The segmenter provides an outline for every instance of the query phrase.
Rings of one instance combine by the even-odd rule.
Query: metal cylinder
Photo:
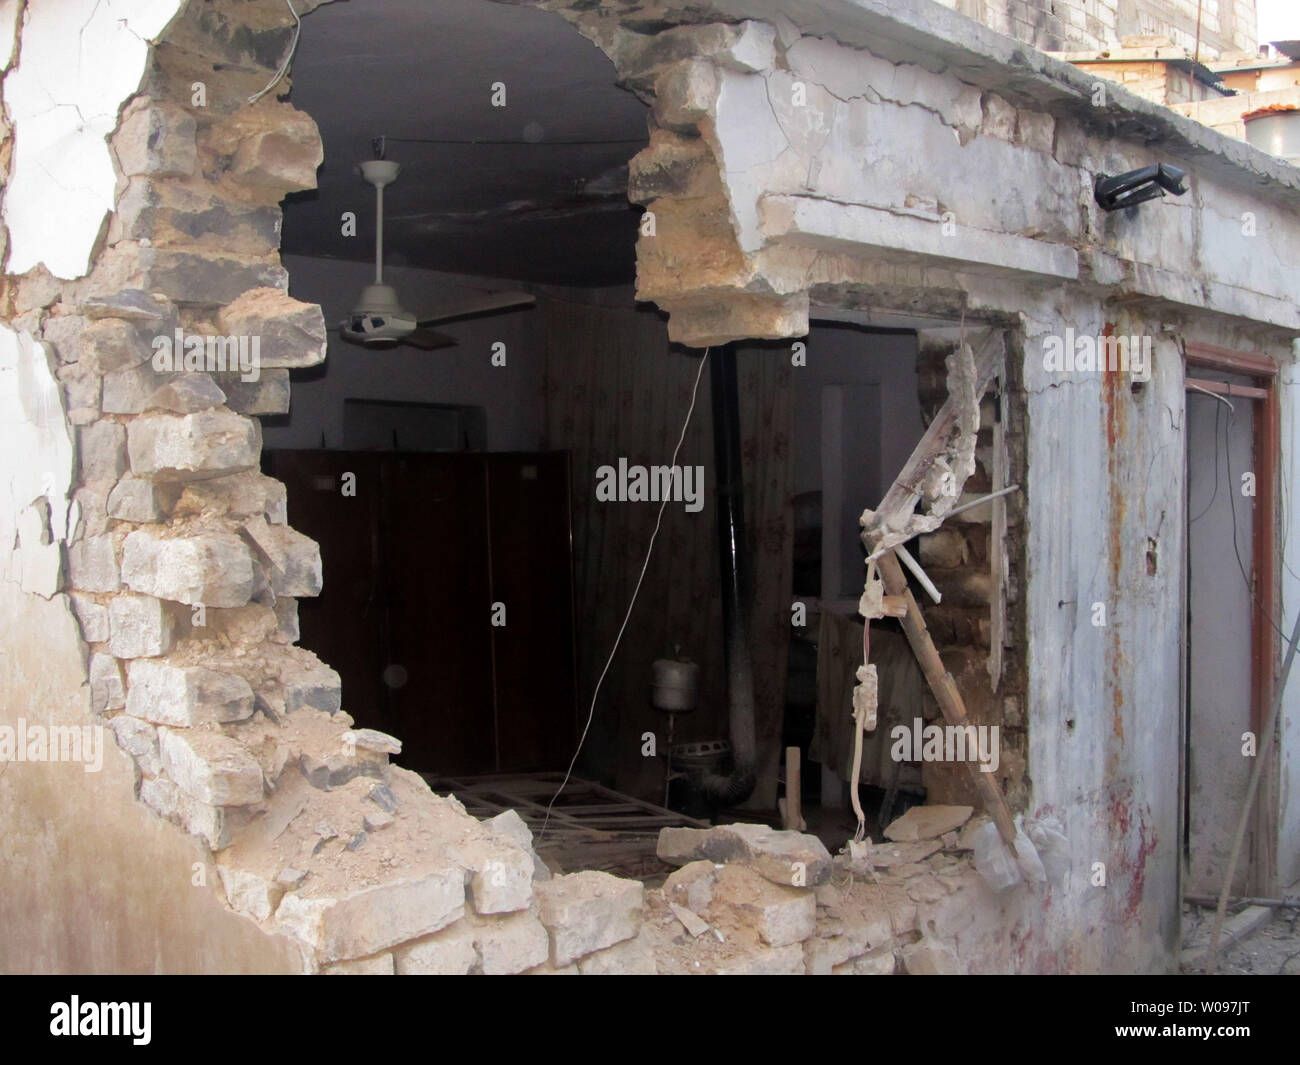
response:
[[[1300,108],[1290,110],[1260,111],[1244,117],[1247,139],[1249,143],[1263,151],[1283,159],[1296,165],[1300,165]]]
[[[673,712],[687,712],[696,709],[699,677],[699,665],[693,662],[668,659],[659,659],[652,664],[652,704],[657,709]]]

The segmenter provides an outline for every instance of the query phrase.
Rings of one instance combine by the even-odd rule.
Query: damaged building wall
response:
[[[830,864],[811,852],[796,883],[784,834],[680,847],[675,862],[708,861],[679,883],[720,924],[741,921],[746,951],[689,970],[817,971],[819,943],[836,941],[834,964],[862,969],[1080,971],[1165,968],[1176,945],[1177,794],[1164,770],[1178,733],[1183,337],[1275,353],[1296,330],[1295,172],[1117,91],[1098,109],[1084,76],[1017,49],[935,5],[864,2],[809,11],[807,37],[788,24],[698,25],[648,36],[622,28],[636,10],[571,16],[613,56],[623,78],[655,102],[652,146],[633,163],[632,190],[659,222],[638,248],[640,295],[664,306],[676,337],[692,343],[804,335],[812,303],[858,314],[985,320],[1008,330],[1008,388],[1022,439],[1011,469],[1029,477],[1015,559],[1028,658],[1011,669],[1026,693],[1027,814],[1058,817],[1071,841],[1071,866],[1053,886],[992,895],[954,845],[910,853],[897,921],[881,899],[855,914],[826,890]],[[125,903],[205,862],[195,930],[219,929],[249,966],[346,972],[671,971],[677,930],[663,894],[597,872],[551,877],[516,817],[481,823],[389,761],[397,740],[351,727],[334,672],[295,643],[294,601],[321,586],[316,546],[291,530],[282,487],[256,473],[261,415],[285,409],[289,368],[319,362],[324,338],[319,309],[289,300],[278,254],[278,202],[288,190],[311,187],[321,145],[310,120],[270,94],[248,103],[271,79],[292,35],[283,5],[260,2],[190,5],[166,27],[113,137],[115,210],[87,255],[89,273],[35,266],[4,280],[15,366],[45,364],[63,386],[63,407],[22,405],[21,423],[65,432],[77,459],[67,482],[20,482],[9,508],[22,558],[6,566],[16,617],[62,629],[63,698],[87,701],[135,760],[136,803],[124,770],[100,801],[122,825],[152,809],[161,865],[132,869],[114,903],[143,925],[159,919]],[[1091,202],[1091,174],[1149,162],[1145,141],[1159,138],[1196,179],[1187,199],[1144,207],[1135,218],[1103,217]],[[169,377],[152,366],[153,339],[184,335],[261,338],[260,378],[194,369]],[[1068,334],[1151,336],[1151,379],[1045,367],[1045,347]],[[65,914],[7,889],[36,952]],[[21,644],[4,667],[12,684],[51,669]],[[230,955],[192,955],[143,967],[220,969]],[[779,21],[763,0],[718,0],[722,11]],[[122,944],[108,943],[92,963],[107,970],[134,964]],[[14,805],[18,810],[41,785],[9,766]],[[71,527],[57,528],[58,495],[76,503]],[[1243,244],[1242,213],[1257,214],[1254,243]],[[891,934],[861,932],[884,911]]]
[[[626,31],[617,17],[573,13],[574,22],[612,56],[624,82],[653,104],[651,146],[632,161],[632,196],[654,214],[656,231],[639,239],[638,294],[668,309],[673,338],[696,344],[805,334],[810,306],[858,309],[865,323],[931,315],[1011,321],[1010,398],[1023,427],[1025,530],[1011,574],[1023,580],[1025,707],[1028,736],[1026,813],[1062,818],[1075,855],[1066,883],[1012,911],[1014,950],[967,958],[967,964],[1034,969],[1157,969],[1167,965],[1178,940],[1179,789],[1168,769],[1179,749],[1183,527],[1182,344],[1191,340],[1285,357],[1298,328],[1295,205],[1300,183],[1294,170],[1112,87],[1097,95],[1093,80],[1046,57],[1026,54],[931,4],[823,4],[801,16],[802,34],[763,0],[719,0],[718,7],[749,22],[687,26],[650,36]],[[1192,192],[1128,214],[1106,215],[1092,201],[1093,178],[1158,160],[1189,169]],[[1150,352],[1149,375],[1066,368],[1044,361],[1052,346],[1109,336],[1131,337]]]

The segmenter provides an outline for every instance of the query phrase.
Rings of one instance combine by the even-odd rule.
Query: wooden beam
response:
[[[951,675],[944,666],[926,626],[919,607],[909,589],[900,564],[892,552],[878,559],[878,568],[888,593],[905,597],[908,603],[908,613],[902,620],[903,628],[924,675],[939,704],[945,720],[949,725],[964,726],[968,723],[964,702]],[[1014,854],[1016,831],[1009,808],[991,774],[981,771],[976,763],[967,761],[966,765],[983,807],[996,824],[1001,837]]]

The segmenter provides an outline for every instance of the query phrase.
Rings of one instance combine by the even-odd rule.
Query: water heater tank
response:
[[[658,709],[670,712],[684,712],[694,710],[697,702],[699,667],[696,663],[671,659],[658,659],[652,664],[652,704]]]

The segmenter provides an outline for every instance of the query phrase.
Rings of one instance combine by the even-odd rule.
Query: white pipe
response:
[[[941,602],[941,595],[933,583],[903,545],[899,544],[893,548],[898,557],[915,577],[936,605]]]
[[[382,268],[383,256],[383,183],[376,183],[377,208],[376,219],[377,230],[376,241],[375,285],[383,285],[383,272]]]

